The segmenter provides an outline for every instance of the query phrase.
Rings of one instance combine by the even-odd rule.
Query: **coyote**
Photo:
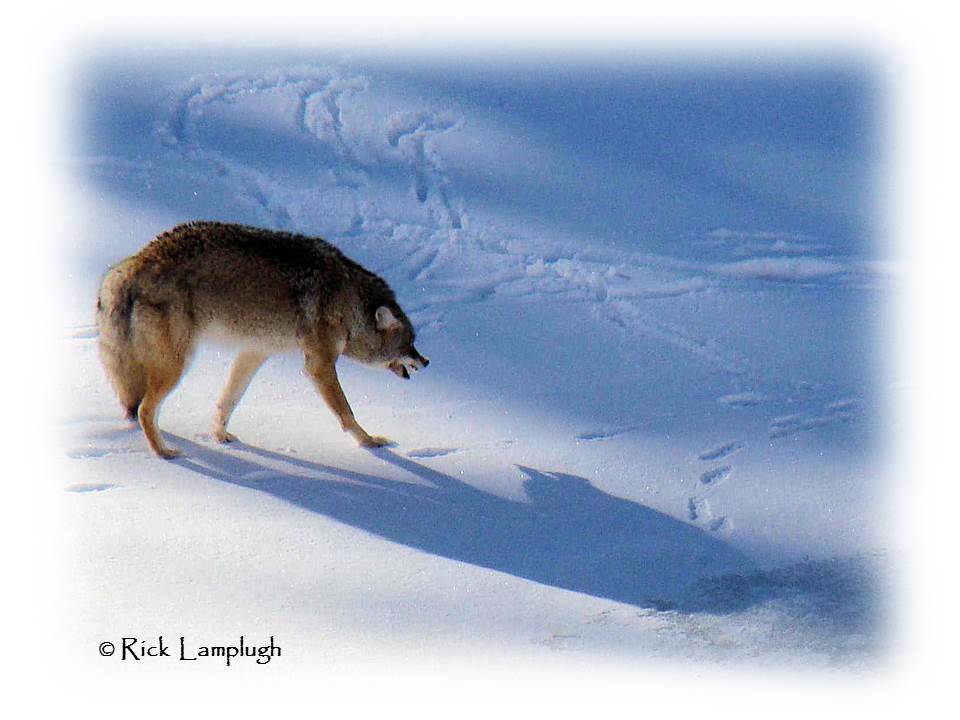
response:
[[[390,441],[367,433],[356,420],[338,380],[335,364],[340,354],[370,365],[386,368],[406,379],[430,362],[414,348],[415,331],[386,282],[322,239],[233,224],[191,221],[160,234],[142,250],[108,270],[99,289],[97,307],[100,359],[129,420],[138,419],[151,449],[163,459],[181,454],[164,444],[155,422],[159,406],[180,380],[196,344],[206,338],[227,340],[241,347],[216,407],[212,436],[221,443],[237,439],[227,431],[228,420],[256,371],[272,353],[299,348],[304,354],[306,371],[343,429],[365,447],[380,447]]]

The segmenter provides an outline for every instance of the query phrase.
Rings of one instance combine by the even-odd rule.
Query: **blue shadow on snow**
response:
[[[717,597],[718,605],[702,594],[704,577],[739,575],[753,569],[747,558],[719,538],[655,510],[599,490],[582,477],[518,466],[525,477],[526,502],[505,499],[385,449],[373,450],[376,456],[417,479],[412,483],[330,466],[238,443],[242,457],[178,438],[176,442],[189,454],[174,463],[210,478],[259,491],[389,540],[445,558],[476,565],[547,585],[648,608],[728,612],[744,605],[745,595],[733,602],[726,592]],[[292,466],[287,473],[260,461]]]

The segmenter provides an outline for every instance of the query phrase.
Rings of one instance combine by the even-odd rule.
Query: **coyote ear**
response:
[[[387,306],[379,306],[375,312],[376,325],[378,330],[386,330],[397,326],[401,323]]]

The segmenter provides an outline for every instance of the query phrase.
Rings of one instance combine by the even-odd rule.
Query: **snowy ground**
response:
[[[63,329],[66,476],[67,562],[80,644],[127,632],[198,636],[211,641],[276,635],[300,663],[326,657],[361,657],[385,647],[424,652],[510,651],[841,667],[874,665],[885,643],[882,582],[891,549],[884,522],[884,409],[897,387],[883,370],[884,310],[895,290],[894,265],[882,254],[871,206],[876,156],[870,76],[850,67],[809,65],[757,68],[473,65],[455,70],[361,58],[174,55],[144,51],[92,62],[78,71],[76,155],[63,159],[76,191],[70,316]],[[341,381],[362,425],[397,442],[391,449],[364,452],[340,431],[291,356],[274,358],[261,370],[233,418],[238,444],[222,448],[205,435],[230,356],[205,348],[161,412],[160,425],[186,458],[169,463],[152,458],[138,429],[125,422],[98,366],[91,309],[100,273],[165,228],[187,219],[222,219],[321,235],[389,281],[418,329],[418,347],[432,362],[410,382],[342,361]]]

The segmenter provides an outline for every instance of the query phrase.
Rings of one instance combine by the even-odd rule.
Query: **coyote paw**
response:
[[[176,449],[170,448],[164,448],[158,452],[158,456],[162,459],[167,460],[175,459],[180,457],[183,455],[182,451]]]
[[[394,444],[388,439],[381,436],[368,436],[360,440],[360,446],[368,448],[374,448],[387,446]]]
[[[233,434],[228,432],[223,428],[215,428],[212,433],[213,438],[220,443],[228,443],[237,441],[238,437]]]

